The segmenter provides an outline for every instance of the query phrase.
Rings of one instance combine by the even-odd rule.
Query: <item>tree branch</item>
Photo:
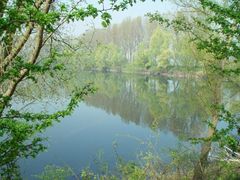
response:
[[[23,34],[21,39],[20,39],[16,45],[8,55],[3,61],[4,62],[0,64],[2,65],[2,70],[5,71],[6,69],[13,60],[22,49],[25,44],[28,40],[31,34],[34,27],[34,23],[33,22],[29,22],[26,29],[25,33]],[[35,6],[36,8],[40,8],[41,4],[42,4],[42,0],[36,0]]]
[[[28,62],[28,63],[33,64],[35,64],[41,50],[43,41],[44,26],[40,25],[39,26],[36,36],[35,41],[36,43],[32,53],[32,55]],[[3,95],[5,97],[11,97],[15,91],[17,86],[26,76],[29,72],[29,69],[24,69],[20,71],[19,77],[11,81],[11,82],[7,90]],[[49,11],[52,1],[53,0],[46,0],[45,4],[46,4],[44,9],[43,12],[47,14]]]

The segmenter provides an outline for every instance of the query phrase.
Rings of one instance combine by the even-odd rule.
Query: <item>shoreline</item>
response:
[[[145,71],[136,71],[122,70],[110,69],[105,71],[97,69],[92,69],[94,70],[82,70],[80,71],[93,72],[111,73],[132,74],[138,75],[153,76],[160,76],[167,77],[184,78],[197,78],[199,79],[204,77],[205,76],[203,72],[183,72],[179,71],[171,72],[163,72]]]

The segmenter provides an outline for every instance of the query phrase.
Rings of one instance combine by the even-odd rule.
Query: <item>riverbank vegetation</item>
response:
[[[198,74],[202,74],[203,68],[203,64],[201,60],[205,54],[198,51],[194,43],[191,43],[188,35],[184,33],[176,33],[173,29],[162,26],[155,22],[149,22],[149,18],[145,17],[138,17],[134,18],[127,18],[122,23],[113,25],[105,29],[92,29],[87,32],[76,40],[75,41],[75,47],[79,47],[71,57],[71,63],[73,63],[76,70],[80,70],[101,71],[106,72],[110,71],[117,72],[122,72],[146,74],[165,74],[173,72],[182,76],[186,73],[192,72]],[[175,14],[169,14],[167,17],[175,16]],[[71,48],[65,51],[71,51]],[[84,47],[87,43],[88,47]],[[82,48],[81,44],[85,45]]]
[[[145,152],[138,154],[138,161],[127,161],[117,155],[116,156],[116,163],[114,167],[110,166],[104,159],[104,154],[94,163],[97,163],[97,170],[92,170],[90,166],[83,169],[79,172],[67,165],[63,166],[47,165],[41,173],[35,175],[36,178],[42,180],[58,179],[62,179],[72,178],[77,180],[82,179],[84,180],[97,179],[105,180],[136,179],[140,180],[151,179],[178,180],[185,180],[192,179],[194,172],[194,167],[198,160],[198,156],[196,150],[191,148],[187,149],[180,144],[178,149],[169,149],[169,155],[171,158],[171,163],[164,163],[161,156],[154,151],[150,148]],[[238,162],[227,163],[223,161],[212,161],[208,167],[205,172],[205,179],[232,179],[234,180],[239,178],[239,166]],[[150,145],[148,141],[146,145]]]

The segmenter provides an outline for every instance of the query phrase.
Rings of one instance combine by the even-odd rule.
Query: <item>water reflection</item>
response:
[[[119,115],[126,122],[133,122],[154,129],[164,130],[173,132],[177,136],[183,137],[183,135],[187,137],[199,136],[203,130],[204,126],[202,120],[208,117],[200,98],[197,94],[201,85],[201,80],[187,79],[183,80],[179,79],[168,79],[161,77],[152,78],[135,76],[130,77],[115,75],[110,76],[102,74],[96,74],[91,76],[99,89],[95,95],[87,99],[87,104],[104,109],[107,112]]]
[[[48,92],[42,98],[51,100],[54,97],[58,97],[63,104],[68,95],[75,87],[92,81],[98,89],[96,93],[87,98],[75,111],[71,116],[66,118],[60,123],[48,129],[44,134],[45,137],[49,137],[48,146],[48,152],[39,154],[36,159],[21,160],[19,165],[18,159],[31,154],[31,150],[34,150],[35,155],[42,150],[28,144],[26,142],[29,138],[19,141],[15,138],[15,143],[8,143],[8,146],[2,146],[5,142],[5,135],[0,138],[1,143],[0,150],[0,173],[5,168],[10,169],[14,166],[18,177],[20,172],[18,166],[21,165],[21,171],[25,177],[33,177],[30,175],[39,173],[45,165],[50,164],[64,165],[67,164],[74,168],[77,172],[82,168],[90,164],[99,149],[101,149],[105,152],[107,161],[114,166],[114,155],[112,151],[112,144],[116,139],[119,144],[119,152],[127,159],[134,159],[137,150],[142,150],[138,143],[127,137],[129,135],[146,141],[157,133],[160,137],[159,143],[156,144],[159,149],[170,147],[174,147],[179,141],[186,141],[191,137],[197,137],[202,136],[206,129],[206,125],[202,122],[212,116],[208,105],[212,103],[213,97],[208,85],[205,80],[188,78],[184,79],[160,77],[149,77],[132,75],[91,73],[85,73],[79,74],[63,84],[54,84],[54,95],[51,87],[43,90]],[[234,111],[237,112],[236,104],[239,104],[239,95],[238,88],[235,84],[221,82],[221,92],[223,101]],[[52,109],[55,103],[49,103],[44,105],[46,109]],[[34,96],[42,95],[42,91],[32,91]],[[30,92],[23,88],[21,94],[24,95],[24,92]],[[9,137],[14,136],[14,134],[8,134]],[[30,101],[26,95],[25,100]],[[27,155],[24,150],[28,150]],[[9,154],[6,152],[14,152]]]

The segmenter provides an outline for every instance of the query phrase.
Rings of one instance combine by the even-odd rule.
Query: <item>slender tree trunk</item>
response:
[[[0,44],[0,78],[3,74],[3,67],[2,65],[4,57],[4,48],[2,42]],[[8,0],[0,0],[0,18],[2,18],[4,14],[4,10],[6,7]],[[2,84],[0,84],[0,93],[1,95],[3,91],[2,87]]]
[[[211,124],[212,122],[212,127],[208,127],[207,138],[211,138],[215,132],[215,129],[218,123],[218,118],[219,120],[218,113],[219,115],[218,110],[216,107],[221,104],[221,80],[220,78],[212,77],[214,78],[210,78],[211,83],[212,95],[213,99],[212,100],[212,104],[213,106],[211,111],[212,117]],[[208,156],[211,149],[211,145],[212,143],[209,139],[209,141],[204,142],[201,147],[201,151],[200,155],[199,160],[196,164],[194,170],[193,180],[202,180],[206,179],[204,176],[205,173],[204,172],[206,168],[208,165]]]
[[[195,166],[194,171],[194,173],[193,180],[203,180],[205,179],[204,174],[205,168],[207,167],[208,163],[208,156],[211,149],[211,146],[212,142],[210,141],[206,141],[208,142],[203,143],[201,149],[200,157],[199,160]],[[218,122],[218,116],[214,116],[212,119],[212,123],[215,128]],[[214,134],[214,130],[213,128],[209,128],[208,133],[208,137],[210,137]]]

